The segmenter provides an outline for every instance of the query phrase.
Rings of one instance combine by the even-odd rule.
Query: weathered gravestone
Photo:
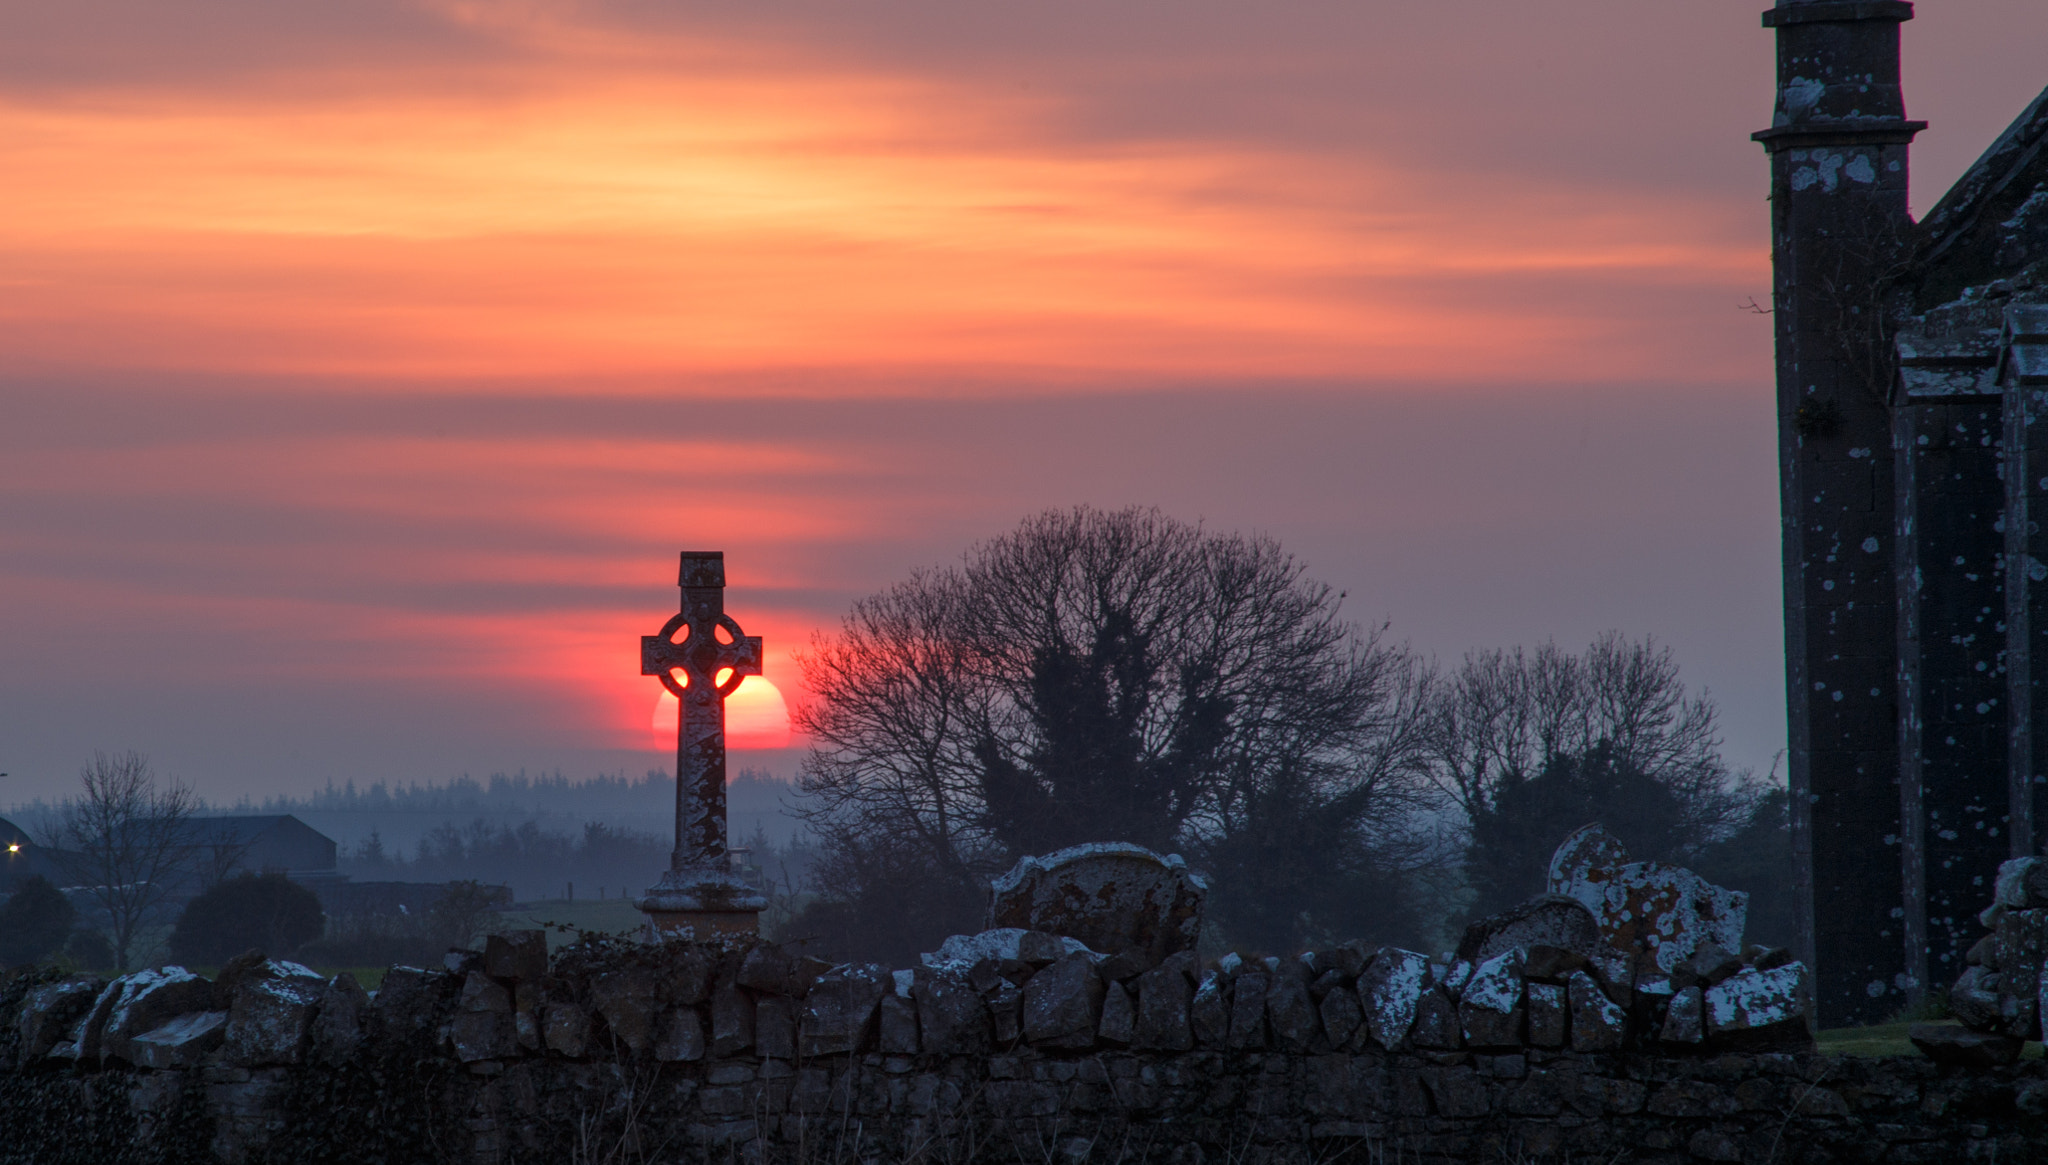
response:
[[[1621,951],[1641,950],[1657,972],[1669,975],[1710,941],[1727,951],[1741,951],[1748,897],[1745,893],[1716,886],[1687,869],[1656,862],[1632,862],[1621,842],[1599,824],[1589,824],[1570,834],[1554,853],[1548,877],[1550,893],[1576,899],[1590,911],[1610,946]]]
[[[988,928],[1014,928],[1070,937],[1098,954],[1133,956],[1146,967],[1155,966],[1173,954],[1193,949],[1200,931],[1207,882],[1189,870],[1180,855],[1162,855],[1134,844],[1093,842],[1038,857],[1026,856],[992,884]]]

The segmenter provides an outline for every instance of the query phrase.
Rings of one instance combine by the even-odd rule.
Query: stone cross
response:
[[[761,674],[762,642],[759,636],[747,636],[723,608],[724,568],[722,552],[684,552],[680,559],[681,610],[656,634],[641,639],[642,675],[654,675],[679,700],[676,831],[670,869],[638,903],[658,931],[688,937],[753,932],[766,901],[731,872],[727,858],[725,700],[746,676]]]

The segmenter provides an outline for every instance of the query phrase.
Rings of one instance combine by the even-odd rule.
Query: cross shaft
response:
[[[670,870],[641,904],[661,925],[665,916],[694,918],[701,912],[757,911],[763,904],[727,867],[725,700],[746,676],[761,674],[762,639],[747,635],[723,609],[724,569],[722,552],[685,552],[680,557],[681,608],[658,633],[641,639],[642,675],[654,675],[679,700],[676,830]]]

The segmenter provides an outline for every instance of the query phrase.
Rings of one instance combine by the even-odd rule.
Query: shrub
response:
[[[44,877],[37,875],[23,881],[12,896],[0,908],[0,965],[21,966],[36,963],[58,951],[77,922],[77,912],[60,890]]]
[[[274,956],[287,956],[322,934],[326,920],[317,896],[280,873],[258,874],[245,873],[221,882],[189,902],[177,921],[169,942],[173,957],[188,964],[217,965],[253,948]]]
[[[475,940],[497,928],[501,922],[497,907],[504,898],[503,888],[487,886],[475,880],[459,880],[448,883],[442,895],[429,910],[429,925],[435,936],[450,947],[467,948]]]
[[[448,945],[432,930],[425,916],[363,912],[330,916],[324,936],[299,949],[299,960],[319,967],[372,967],[398,965],[435,966]]]

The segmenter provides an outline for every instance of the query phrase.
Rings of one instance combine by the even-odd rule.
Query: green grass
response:
[[[1908,1031],[1914,1023],[1931,1021],[1901,1021],[1870,1026],[1824,1030],[1817,1034],[1818,1050],[1824,1053],[1865,1057],[1914,1056],[1920,1054],[1909,1040]],[[2022,1059],[2042,1059],[2045,1052],[2042,1043],[2029,1043],[2022,1055]]]
[[[505,929],[538,928],[550,923],[564,925],[585,931],[611,934],[638,933],[647,918],[631,901],[618,898],[598,900],[580,898],[575,900],[543,900],[525,903],[501,915]],[[551,951],[575,940],[576,934],[549,927],[547,933]]]

